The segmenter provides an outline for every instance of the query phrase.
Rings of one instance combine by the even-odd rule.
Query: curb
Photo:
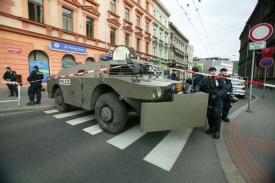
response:
[[[220,164],[226,177],[228,182],[231,183],[246,183],[246,182],[241,173],[232,159],[224,139],[223,133],[221,133],[220,140],[216,140],[214,141],[215,143],[216,149]],[[246,112],[246,108],[248,107],[248,104],[246,104],[228,116],[231,119],[233,119],[240,115],[242,112]],[[251,104],[256,103],[259,98],[259,97],[252,95],[253,98],[254,96],[254,100],[251,101]],[[222,122],[221,127],[221,131],[224,132],[224,122]]]
[[[47,108],[54,107],[54,105],[43,105],[45,106],[33,107],[25,107],[13,108],[0,110],[0,113],[6,113],[13,112],[28,111],[34,110]]]

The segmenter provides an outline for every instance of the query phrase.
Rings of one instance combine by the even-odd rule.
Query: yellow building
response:
[[[6,65],[10,66],[17,74],[21,75],[24,82],[31,71],[33,66],[37,64],[46,76],[55,74],[62,69],[75,64],[89,62],[98,61],[101,54],[106,54],[109,50],[113,50],[118,45],[126,45],[134,48],[142,58],[152,58],[152,30],[154,0],[50,0],[5,0],[0,2],[0,76],[4,74]]]

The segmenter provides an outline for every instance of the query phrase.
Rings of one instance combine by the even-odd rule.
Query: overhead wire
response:
[[[209,57],[210,57],[209,53],[204,44],[199,35],[191,21],[187,14],[181,5],[178,1],[179,0],[176,0],[179,5],[188,19],[194,30],[199,38],[201,42]]]
[[[210,42],[206,31],[203,23],[200,15],[197,7],[194,2],[194,0],[192,0],[193,3],[195,7],[198,14],[199,18],[204,30],[206,36],[211,49],[213,54],[214,57],[215,55],[215,54],[212,48],[212,46]]]

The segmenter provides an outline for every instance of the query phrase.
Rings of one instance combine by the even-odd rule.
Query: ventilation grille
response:
[[[109,70],[109,75],[132,75],[132,69],[128,66],[121,66],[123,67],[114,68]],[[120,66],[118,65],[111,65],[111,67]]]

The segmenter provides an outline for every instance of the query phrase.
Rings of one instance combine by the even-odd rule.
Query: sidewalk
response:
[[[256,99],[254,99],[251,105],[251,109],[252,113],[247,112],[247,105],[242,107],[230,115],[231,121],[230,123],[223,123],[224,130],[222,138],[220,140],[215,142],[221,165],[223,168],[229,182],[256,182],[254,183],[267,182],[271,183],[275,182],[275,109],[275,92],[273,91],[266,90],[265,94],[265,98],[262,98],[263,90],[259,89],[253,88],[252,92]],[[227,148],[222,147],[224,142],[225,142]],[[231,154],[228,156],[225,154]],[[226,153],[225,149],[228,150]]]
[[[6,112],[10,112],[24,110],[30,110],[40,108],[45,108],[52,107],[56,104],[55,103],[54,99],[52,99],[48,98],[48,94],[47,91],[42,91],[42,96],[41,103],[40,105],[30,106],[26,106],[26,102],[27,104],[29,102],[28,91],[28,87],[21,87],[21,93],[20,91],[21,97],[21,104],[19,108],[18,106],[18,102],[14,101],[15,102],[0,102],[0,113]],[[9,97],[9,90],[3,87],[0,87],[0,101],[11,100],[17,100],[18,98],[14,96],[15,97]]]

